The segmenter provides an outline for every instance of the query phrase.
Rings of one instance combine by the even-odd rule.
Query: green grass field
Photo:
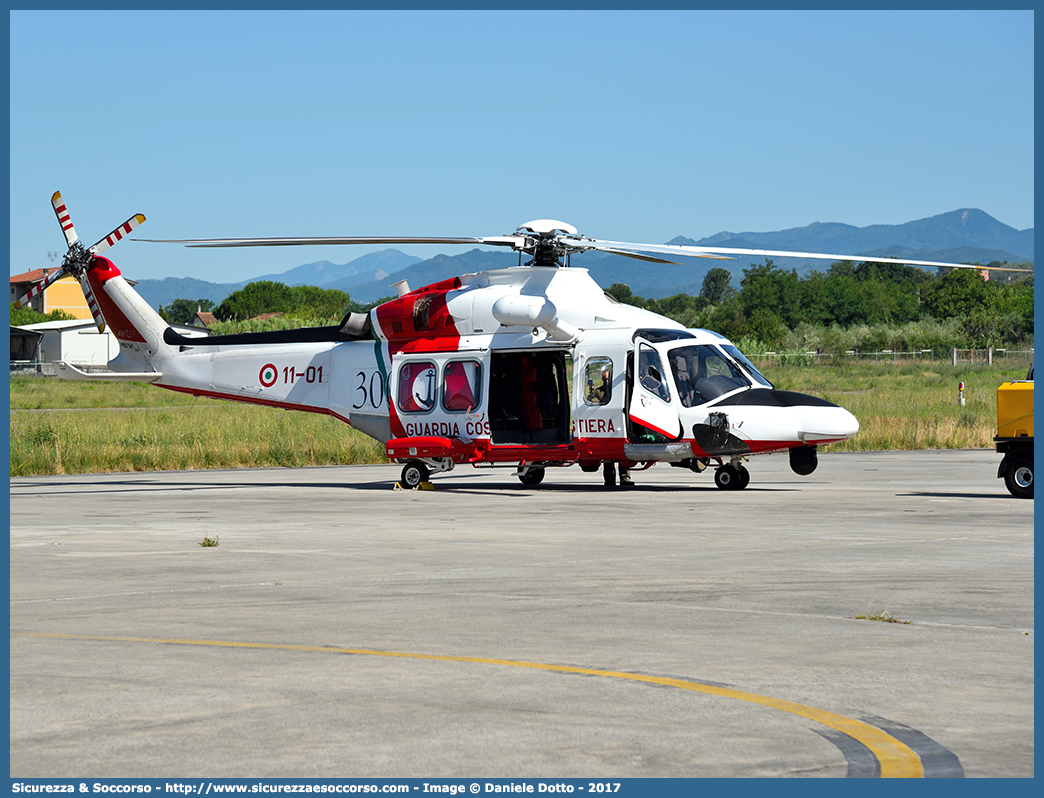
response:
[[[50,474],[343,464],[386,461],[383,446],[333,417],[208,399],[194,400],[191,396],[138,383],[85,383],[35,377],[11,379],[10,476]]]
[[[854,363],[835,366],[800,366],[766,367],[763,372],[779,388],[820,396],[851,411],[860,422],[860,431],[852,440],[829,447],[831,451],[992,448],[996,425],[996,391],[1002,382],[1025,378],[1028,365],[994,366],[953,366],[943,361],[893,364],[873,362]],[[958,384],[964,381],[965,407],[958,405]]]
[[[11,378],[10,476],[215,468],[294,466],[385,462],[383,446],[330,416],[198,398],[137,383],[90,383],[22,376]],[[820,396],[849,409],[860,420],[861,430],[853,440],[829,448],[833,451],[992,447],[996,421],[996,389],[1002,382],[1025,378],[1027,365],[952,367],[947,363],[925,361],[918,363],[854,363],[835,366],[764,366],[763,371],[776,387]],[[964,380],[966,407],[959,407],[957,387]]]

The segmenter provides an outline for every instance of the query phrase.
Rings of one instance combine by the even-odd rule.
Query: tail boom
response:
[[[111,261],[103,257],[94,256],[85,277],[91,291],[88,298],[92,295],[105,323],[119,341],[123,371],[128,365],[127,358],[136,366],[135,371],[162,370],[154,368],[153,361],[157,355],[161,357],[169,353],[169,347],[163,343],[162,334],[167,324],[133,289]]]

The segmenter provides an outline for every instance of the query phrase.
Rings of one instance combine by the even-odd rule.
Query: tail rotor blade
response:
[[[91,287],[86,273],[80,278],[80,284],[94,319],[98,327],[99,333],[103,333],[105,329],[105,321],[101,313],[98,303]]]
[[[136,214],[114,230],[104,238],[99,241],[89,248],[89,252],[95,255],[98,255],[107,250],[127,235],[146,220],[144,215],[140,214]]]
[[[52,197],[52,204],[66,240],[67,246],[71,248],[78,240],[78,238],[69,213],[60,193],[56,191]]]
[[[27,305],[37,296],[53,283],[70,273],[63,267],[55,270],[45,276],[43,280],[32,288],[18,300],[14,303],[14,307],[19,309]]]

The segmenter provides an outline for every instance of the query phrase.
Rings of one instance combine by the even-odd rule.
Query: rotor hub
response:
[[[68,251],[63,260],[63,267],[72,273],[78,278],[86,271],[93,256],[89,251],[85,249],[81,243],[77,241],[70,245]]]

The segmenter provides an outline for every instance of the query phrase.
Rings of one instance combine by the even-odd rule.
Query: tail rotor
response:
[[[143,214],[136,214],[90,247],[85,249],[79,240],[67,208],[59,192],[54,192],[51,202],[67,243],[68,250],[60,267],[46,275],[42,281],[34,286],[24,295],[14,303],[15,308],[24,307],[55,282],[68,275],[74,276],[80,283],[95,321],[100,331],[104,331],[105,323],[87,276],[95,256],[107,250],[146,220]]]

